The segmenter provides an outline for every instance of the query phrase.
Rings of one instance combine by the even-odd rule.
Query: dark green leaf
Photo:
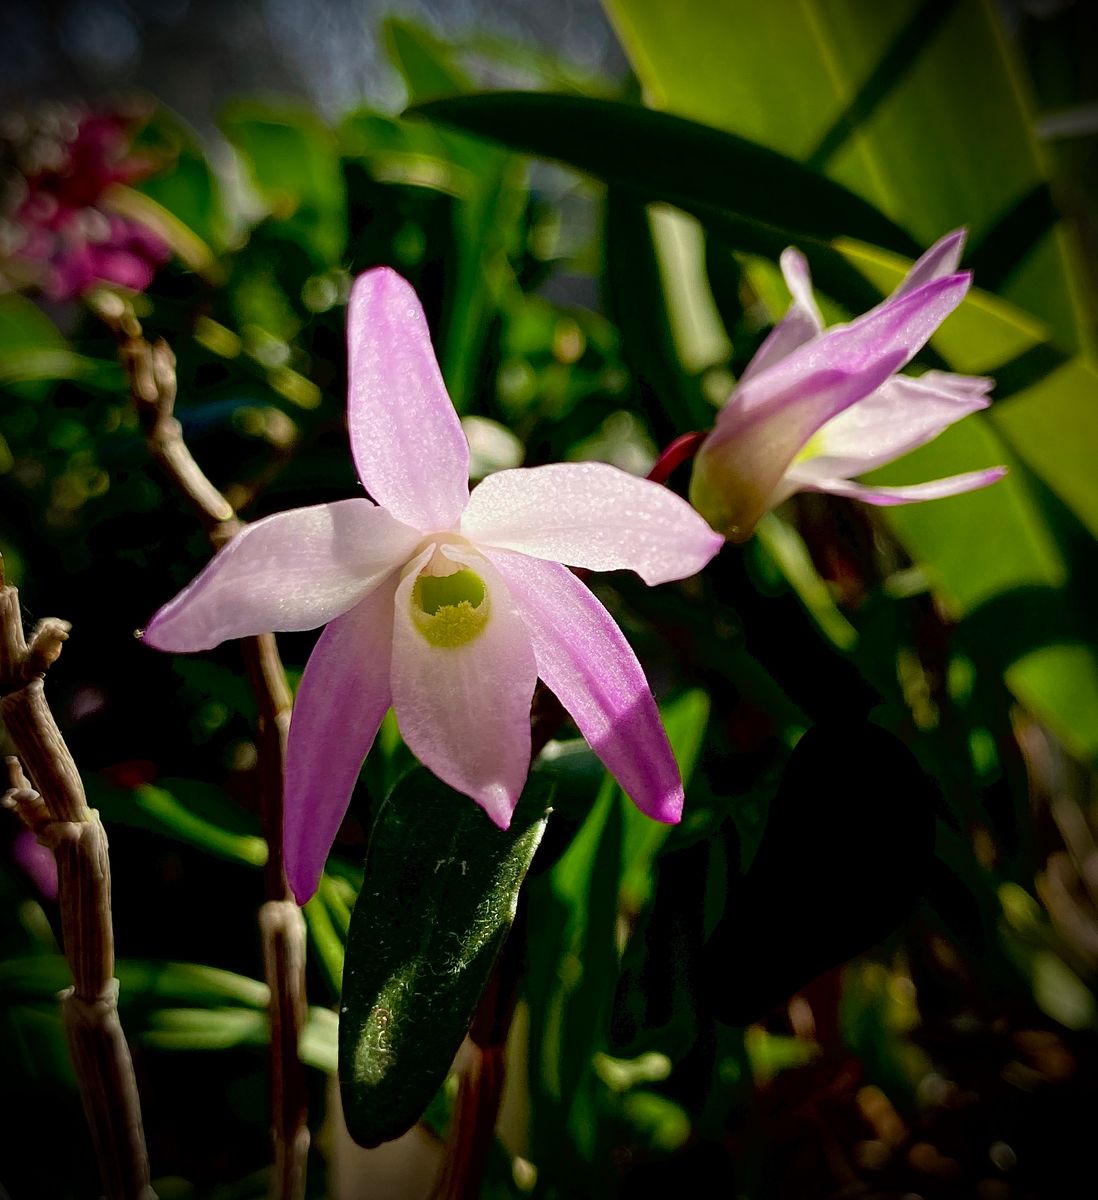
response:
[[[353,1137],[368,1146],[399,1136],[420,1117],[444,1079],[465,1034],[496,957],[514,917],[518,891],[545,826],[547,793],[533,782],[506,832],[498,830],[480,808],[418,767],[398,784],[382,809],[371,833],[363,885],[352,916],[344,970],[340,1025],[340,1076],[345,1116]]]
[[[865,200],[792,159],[746,139],[694,122],[624,103],[564,95],[515,92],[499,92],[432,101],[409,111],[439,124],[496,139],[516,151],[556,159],[598,179],[628,188],[648,200],[663,200],[703,218],[714,210],[780,232],[783,237],[813,236],[827,241],[844,234],[904,253],[918,252],[913,239]]]

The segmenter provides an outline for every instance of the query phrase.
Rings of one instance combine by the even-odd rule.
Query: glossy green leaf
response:
[[[844,187],[766,147],[696,122],[620,102],[563,95],[499,92],[435,101],[417,106],[413,114],[443,125],[496,139],[516,151],[556,159],[601,180],[630,189],[646,200],[663,200],[702,218],[719,211],[791,239],[801,235],[829,240],[843,234],[906,253],[916,252],[916,243],[874,207]]]
[[[499,831],[479,807],[418,767],[398,784],[383,806],[371,832],[363,886],[353,912],[348,937],[340,1020],[340,1076],[345,1116],[353,1137],[368,1146],[399,1136],[418,1119],[442,1083],[465,1034],[496,957],[514,917],[518,891],[544,829],[548,794],[533,782],[516,811],[509,831]]]

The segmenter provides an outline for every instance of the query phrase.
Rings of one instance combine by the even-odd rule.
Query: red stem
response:
[[[647,477],[651,481],[663,484],[678,467],[695,456],[702,442],[707,435],[705,431],[695,431],[677,437],[662,451]]]

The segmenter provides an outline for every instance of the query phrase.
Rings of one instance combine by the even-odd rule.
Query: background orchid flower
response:
[[[198,651],[235,637],[328,625],[310,657],[296,699],[289,733],[285,803],[285,850],[288,879],[300,902],[313,893],[365,757],[388,707],[393,705],[405,741],[421,761],[450,786],[472,797],[505,829],[529,771],[530,704],[539,675],[634,802],[657,821],[676,822],[684,802],[680,776],[642,669],[620,630],[591,592],[562,563],[598,570],[631,568],[651,585],[690,576],[711,560],[723,542],[681,498],[660,486],[600,463],[562,464],[497,472],[468,493],[468,445],[442,380],[419,301],[408,283],[381,267],[358,278],[349,304],[349,421],[352,452],[362,481],[377,503],[358,498],[276,514],[242,530],[189,586],[152,618],[144,640],[161,650]]]
[[[11,147],[11,156],[18,169],[7,182],[7,196],[0,198],[0,217],[10,216],[12,254],[0,264],[0,275],[10,274],[17,280],[29,275],[51,300],[72,300],[98,284],[117,284],[135,291],[144,291],[170,256],[170,247],[160,234],[139,222],[111,210],[111,191],[119,184],[131,184],[155,172],[158,163],[133,149],[132,142],[141,116],[122,112],[82,112],[68,111],[52,135],[32,124],[23,131],[25,143]],[[43,112],[43,127],[51,125]]]
[[[857,498],[876,505],[895,505],[949,496],[991,484],[1005,475],[1005,467],[996,467],[903,487],[866,486],[851,479],[927,443],[960,418],[987,406],[992,380],[930,370],[919,378],[898,375],[963,298],[971,282],[970,273],[956,271],[966,234],[960,229],[944,237],[922,256],[888,299],[853,322],[826,329],[812,294],[808,263],[797,249],[787,248],[781,258],[782,272],[794,300],[788,312],[758,349],[698,453],[691,484],[691,500],[711,524],[738,542],[750,537],[760,517],[797,491],[810,490]]]

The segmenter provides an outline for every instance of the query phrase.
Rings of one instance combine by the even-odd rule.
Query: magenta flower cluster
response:
[[[27,271],[48,298],[69,301],[99,283],[119,285],[137,291],[145,290],[171,253],[166,242],[156,233],[136,221],[109,210],[109,191],[114,185],[131,183],[149,172],[153,164],[131,152],[131,121],[115,113],[86,113],[76,120],[70,136],[54,142],[48,162],[31,170],[18,181],[15,200],[7,219],[14,233],[13,260]]]

